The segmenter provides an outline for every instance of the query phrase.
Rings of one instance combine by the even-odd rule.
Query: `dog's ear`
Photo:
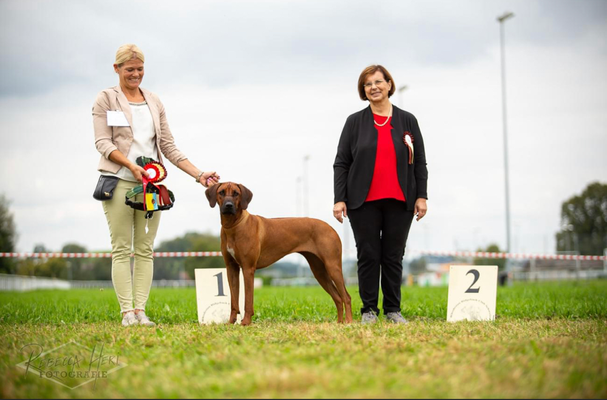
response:
[[[216,184],[206,189],[205,193],[211,207],[212,208],[214,208],[217,202],[217,191],[220,184]]]
[[[246,210],[251,200],[252,200],[253,194],[250,190],[243,185],[242,184],[238,184],[239,187],[241,191],[241,195],[242,197],[240,201],[240,208],[244,210]]]

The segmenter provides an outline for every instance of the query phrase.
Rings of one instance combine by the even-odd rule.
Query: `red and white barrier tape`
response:
[[[107,252],[103,253],[0,253],[0,257],[13,258],[111,258],[111,253]],[[155,252],[153,257],[198,257],[221,256],[221,252],[215,251],[205,251],[203,252]]]
[[[468,257],[480,258],[525,259],[556,260],[573,260],[590,261],[588,260],[601,261],[606,260],[607,256],[589,255],[570,255],[540,254],[508,253],[478,252],[469,252],[457,251],[453,252],[439,251],[412,251],[426,255],[445,256]]]
[[[453,251],[437,251],[415,250],[408,250],[408,252],[424,255],[466,257],[485,258],[518,259],[564,260],[599,261],[607,260],[607,256],[587,255],[566,255],[544,254],[503,253],[477,252]],[[111,253],[107,252],[103,253],[0,253],[0,257],[11,258],[111,258]],[[204,257],[221,256],[221,252],[217,251],[204,251],[202,252],[155,252],[153,256],[157,258],[170,257]]]

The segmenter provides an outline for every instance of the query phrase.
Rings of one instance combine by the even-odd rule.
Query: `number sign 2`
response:
[[[474,278],[474,280],[470,286],[465,292],[466,293],[479,293],[480,289],[480,287],[474,288],[473,287],[480,277],[480,272],[476,269],[470,269],[466,274],[466,275],[471,274],[473,274]]]
[[[225,268],[209,268],[205,269],[195,269],[196,296],[197,300],[198,320],[200,324],[224,323],[228,322],[231,310],[231,295],[229,285],[227,279],[227,272]],[[240,275],[239,296],[239,307],[241,312],[237,318],[237,324],[241,320],[244,313],[244,283],[241,271]]]
[[[489,321],[495,319],[498,266],[476,265],[450,265],[447,313],[447,321],[452,322],[463,320],[478,321]]]

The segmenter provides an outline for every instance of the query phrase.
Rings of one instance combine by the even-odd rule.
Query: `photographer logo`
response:
[[[22,350],[28,359],[16,365],[25,370],[25,374],[31,373],[41,378],[46,379],[70,389],[74,389],[91,382],[97,383],[98,379],[107,379],[108,375],[128,365],[117,356],[111,355],[106,352],[103,344],[96,344],[92,349],[74,341],[70,341],[66,344],[46,351],[41,344],[30,344],[23,346]]]

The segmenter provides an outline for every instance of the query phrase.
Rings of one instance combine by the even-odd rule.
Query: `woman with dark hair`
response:
[[[389,72],[382,65],[371,65],[363,70],[358,80],[358,90],[361,100],[369,102],[369,107],[351,115],[347,119],[340,138],[334,165],[334,216],[341,224],[344,217],[349,217],[357,247],[359,291],[363,305],[361,311],[363,324],[378,322],[379,313],[378,302],[380,282],[383,295],[383,311],[387,319],[394,323],[407,323],[401,313],[402,260],[411,224],[414,216],[418,221],[427,214],[427,179],[428,175],[423,140],[417,120],[412,114],[396,107],[389,100],[395,91],[395,83]]]

